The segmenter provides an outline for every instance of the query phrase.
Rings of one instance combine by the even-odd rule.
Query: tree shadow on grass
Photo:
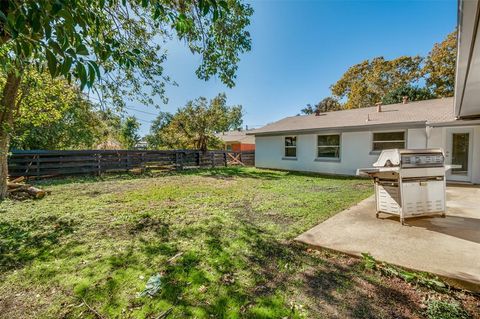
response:
[[[137,257],[130,248],[117,256],[108,257],[109,275],[82,289],[77,289],[77,294],[96,306],[102,313],[108,309],[121,307],[122,274],[130,269],[143,266],[142,261],[164,256],[165,262],[147,265],[153,274],[159,272],[163,275],[160,293],[152,298],[137,298],[131,295],[127,309],[141,309],[146,316],[156,317],[163,311],[156,306],[161,302],[164,307],[173,307],[175,317],[202,317],[280,318],[284,317],[295,318],[303,315],[291,303],[305,304],[310,317],[339,317],[362,318],[389,317],[407,318],[403,313],[420,314],[419,310],[406,293],[373,281],[362,279],[357,268],[358,262],[342,264],[335,258],[313,255],[307,252],[304,245],[295,242],[278,240],[272,233],[245,219],[238,220],[237,225],[231,225],[216,216],[208,222],[187,226],[181,234],[159,233],[155,241],[140,241],[137,247],[143,256]],[[173,261],[168,261],[181,251],[178,237],[183,241],[197,240],[195,244]],[[159,226],[155,221],[146,220],[145,224],[136,231],[142,231]],[[397,305],[398,312],[391,304]]]
[[[48,216],[15,223],[0,222],[0,271],[6,271],[24,267],[28,263],[36,259],[44,260],[50,258],[51,251],[59,242],[60,238],[73,232],[76,223],[72,220],[62,219],[55,216]]]
[[[409,295],[403,291],[383,285],[379,282],[374,282],[363,279],[358,260],[352,263],[343,264],[334,259],[313,256],[306,252],[306,247],[300,243],[279,241],[266,232],[245,221],[242,224],[242,231],[245,241],[249,243],[252,253],[248,256],[252,271],[256,280],[252,293],[257,296],[272,296],[279,291],[290,291],[295,285],[296,280],[300,280],[299,294],[304,300],[296,300],[300,303],[305,302],[311,304],[310,316],[333,316],[357,318],[377,318],[386,317],[405,318],[418,316],[422,311],[411,299]]]
[[[161,301],[162,307],[173,307],[175,317],[190,317],[293,318],[301,316],[301,311],[292,306],[290,302],[306,305],[310,317],[335,317],[358,318],[395,317],[401,318],[414,317],[421,312],[407,293],[375,281],[367,281],[357,269],[359,262],[341,263],[339,259],[313,255],[307,252],[305,246],[298,243],[278,239],[273,232],[263,228],[245,215],[236,216],[233,220],[215,217],[177,229],[167,222],[145,215],[134,221],[131,227],[125,227],[136,235],[147,232],[152,234],[152,240],[141,239],[134,245],[119,255],[108,257],[109,275],[94,281],[83,290],[78,288],[76,293],[103,313],[109,308],[123,307],[122,301],[123,273],[135,268],[148,269],[147,277],[158,272],[162,274],[162,288],[154,298],[137,298],[133,295],[127,300],[129,309],[141,309],[146,316],[157,317],[163,310],[156,307]],[[181,250],[182,242],[195,241],[188,249]],[[161,263],[147,263],[163,255]],[[184,253],[173,261],[168,261],[179,252]],[[402,312],[414,314],[410,317]]]
[[[305,295],[314,300],[323,301],[311,304],[312,312],[317,313],[324,313],[332,310],[343,309],[343,316],[353,318],[407,318],[418,317],[423,311],[411,300],[411,296],[406,292],[399,289],[390,287],[377,282],[367,280],[359,274],[352,278],[354,269],[329,262],[321,269],[317,269],[309,273],[303,274],[303,280],[305,287]]]

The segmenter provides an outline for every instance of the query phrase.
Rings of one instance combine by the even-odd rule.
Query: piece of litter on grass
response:
[[[152,297],[156,294],[157,294],[161,287],[161,274],[157,274],[150,277],[147,282],[144,290],[140,293],[139,292],[139,297],[149,296]]]

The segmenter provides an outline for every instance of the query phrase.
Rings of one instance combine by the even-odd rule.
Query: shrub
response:
[[[428,303],[427,314],[428,319],[466,319],[470,318],[469,314],[456,302],[449,302],[445,301],[433,300]]]

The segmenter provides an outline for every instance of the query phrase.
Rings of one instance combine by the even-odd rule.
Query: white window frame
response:
[[[342,134],[340,133],[327,133],[325,134],[318,134],[316,137],[316,160],[321,161],[340,161],[342,152],[341,146],[342,144]],[[321,146],[318,145],[318,137],[321,136],[333,136],[331,135],[335,135],[339,136],[338,153],[338,157],[323,157],[319,156],[319,148],[328,147],[336,147],[331,145]]]
[[[288,136],[283,136],[283,158],[286,159],[296,159],[297,157],[297,149],[298,137],[295,135],[290,135]],[[286,139],[288,138],[295,138],[295,146],[287,146],[286,143]],[[294,147],[296,156],[287,156],[286,151],[287,148],[293,149]]]
[[[381,153],[382,150],[375,150],[374,148],[374,144],[377,143],[386,143],[399,142],[403,142],[404,144],[404,148],[408,147],[407,146],[407,131],[405,130],[390,130],[386,131],[376,131],[372,132],[371,137],[371,152],[372,154],[376,154]],[[404,136],[403,140],[394,140],[378,141],[374,140],[374,135],[380,133],[400,133],[400,132],[404,134]]]

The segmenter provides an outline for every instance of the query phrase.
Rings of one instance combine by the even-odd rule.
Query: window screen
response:
[[[334,135],[323,135],[317,136],[317,158],[340,158],[340,137],[339,133]]]
[[[397,148],[401,149],[405,148],[405,132],[401,131],[399,132],[381,132],[373,133],[373,151],[379,151],[387,149],[393,149]]]
[[[285,157],[296,157],[296,142],[297,138],[295,137],[285,137]]]

